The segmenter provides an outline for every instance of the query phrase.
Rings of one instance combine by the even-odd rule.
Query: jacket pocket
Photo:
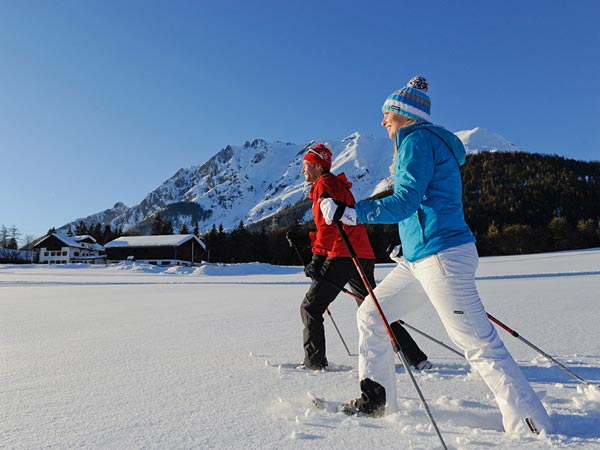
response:
[[[444,277],[448,275],[448,273],[445,268],[439,255],[440,254],[434,254],[433,257],[440,271]]]
[[[434,255],[437,264],[446,276],[467,277],[474,277],[478,262],[478,256],[474,244],[465,244],[460,246],[450,248],[437,253]]]

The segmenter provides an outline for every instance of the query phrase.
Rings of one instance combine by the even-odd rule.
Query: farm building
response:
[[[123,236],[107,243],[105,247],[108,263],[130,260],[163,266],[170,265],[191,265],[200,263],[206,257],[206,246],[198,237],[192,234],[184,235],[163,235],[141,236]]]

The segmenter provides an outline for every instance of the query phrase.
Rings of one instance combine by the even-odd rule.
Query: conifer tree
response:
[[[92,225],[90,225],[89,229],[89,233],[98,243],[102,238],[102,227],[100,223],[96,222]]]
[[[101,240],[99,243],[102,245],[106,244],[108,242],[112,241],[114,238],[113,232],[110,226],[110,224],[105,224],[105,225],[102,231],[102,235]]]
[[[163,234],[164,224],[162,217],[160,213],[157,213],[154,218],[151,228],[151,235],[159,235]]]
[[[163,222],[163,226],[162,230],[160,234],[165,235],[173,235],[174,233],[172,221],[168,220],[167,220]]]
[[[84,222],[83,221],[79,221],[78,225],[76,226],[75,233],[78,236],[89,234],[89,232],[88,228]]]
[[[592,219],[580,219],[577,224],[576,230],[580,248],[588,248],[595,247],[600,245],[600,239],[598,239],[598,222]]]
[[[571,228],[566,218],[564,217],[555,217],[549,222],[548,228],[550,233],[550,237],[554,247],[554,250],[564,250],[569,248],[569,243],[571,236]]]

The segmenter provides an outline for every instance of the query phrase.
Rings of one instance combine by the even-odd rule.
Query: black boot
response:
[[[328,362],[326,358],[324,358],[316,362],[304,360],[304,362],[298,367],[304,369],[308,369],[316,371],[321,371],[326,369],[328,365]]]
[[[342,411],[349,415],[358,415],[363,414],[372,418],[382,417],[385,413],[386,395],[384,387],[370,379],[365,379],[360,381],[361,397],[350,401],[350,402],[342,407]]]

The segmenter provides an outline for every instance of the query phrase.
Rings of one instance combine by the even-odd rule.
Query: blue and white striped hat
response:
[[[428,89],[428,83],[425,77],[417,76],[408,81],[407,85],[391,94],[384,103],[382,109],[384,111],[389,111],[400,114],[412,119],[429,121],[431,102],[429,97],[426,93]]]

